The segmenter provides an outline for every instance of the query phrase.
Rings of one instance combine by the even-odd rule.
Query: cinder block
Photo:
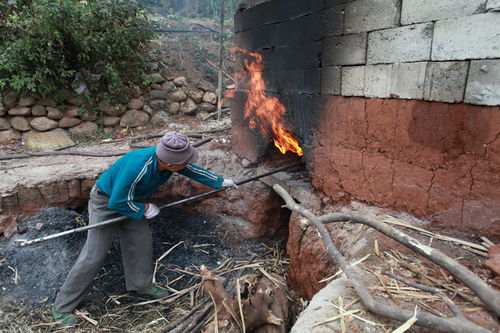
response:
[[[344,96],[364,96],[365,71],[365,66],[348,66],[342,67],[342,71],[341,78],[342,76],[341,93]]]
[[[345,33],[352,33],[363,32],[380,29],[395,27],[399,25],[401,4],[399,0],[358,0],[356,1],[350,2],[345,5]]]
[[[270,24],[278,22],[282,22],[288,20],[290,16],[289,0],[274,0],[264,2],[254,7],[255,11],[256,9],[258,13],[257,15],[261,18],[258,21],[259,24]]]
[[[330,67],[321,67],[321,94],[340,95],[341,93],[341,66],[334,66]]]
[[[303,92],[303,93],[310,94],[319,94],[321,91],[321,72],[319,68],[312,68],[314,69],[309,69],[304,71],[305,86]]]
[[[287,20],[289,16],[289,7],[287,1],[289,0],[274,0],[262,3],[247,9],[236,12],[234,16],[234,32],[246,31],[261,25],[279,22]]]
[[[366,45],[367,33],[361,33],[359,34],[355,34],[329,38],[323,41],[322,60],[322,66],[341,65],[345,65],[366,64]]]
[[[486,4],[486,11],[500,11],[500,0],[488,0]]]
[[[365,90],[364,95],[367,97],[371,97],[386,98],[390,97],[391,82],[392,74],[392,65],[391,64],[387,65],[371,65],[365,66],[365,79],[364,88]]]
[[[305,85],[304,70],[285,70],[287,71],[280,72],[278,77],[281,88],[280,92],[285,93],[302,93],[305,89]]]
[[[500,59],[495,59],[493,60],[487,60],[471,61],[464,102],[466,103],[482,105],[489,105],[491,106],[500,105]]]
[[[418,62],[414,63],[407,63],[393,64],[391,81],[390,96],[392,97],[406,99],[422,99],[424,87],[427,62]]]
[[[356,0],[325,0],[325,5],[328,9],[328,7],[337,6],[347,3],[355,1]]]
[[[500,33],[500,16],[497,12],[488,13],[468,16],[459,18],[436,22],[434,32],[432,50],[432,60],[456,60],[473,59],[496,58],[500,57],[499,37]]]
[[[319,68],[321,49],[321,42],[318,41],[301,45],[261,50],[259,51],[263,56],[265,68],[268,68],[274,70],[285,70],[302,69]]]
[[[300,18],[295,19],[290,21],[277,24],[277,28],[276,32],[277,36],[277,46],[284,46],[301,44],[307,42],[316,41],[332,35],[341,35],[343,31],[343,15],[340,7],[334,7],[326,10],[322,10]]]
[[[401,24],[406,25],[416,23],[434,21],[470,15],[477,13],[483,7],[484,9],[484,0],[415,0],[402,0]]]
[[[325,8],[324,0],[301,0],[299,1],[288,1],[287,5],[289,8],[289,18],[295,18],[307,15],[316,12]]]
[[[368,47],[367,64],[389,63],[408,62],[427,60],[430,59],[432,39],[433,23],[427,23],[371,32],[368,36]]]
[[[458,62],[434,62],[428,63],[426,73],[424,92],[423,98],[426,100],[453,103],[461,102],[463,101],[468,71],[468,62],[464,61],[460,61]]]

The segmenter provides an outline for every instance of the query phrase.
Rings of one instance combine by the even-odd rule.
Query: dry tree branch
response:
[[[334,245],[329,233],[323,223],[332,221],[334,219],[325,217],[319,218],[311,212],[296,203],[286,190],[277,184],[272,187],[284,200],[286,204],[285,207],[308,219],[317,230],[322,240],[329,255],[340,267],[344,272],[354,287],[363,305],[371,312],[386,318],[402,321],[406,321],[414,316],[414,312],[397,307],[383,304],[375,300],[355,271]],[[422,326],[445,332],[460,333],[485,333],[490,331],[467,320],[462,317],[443,318],[426,312],[419,312],[416,324]],[[392,229],[389,233],[397,236],[397,242],[401,239],[407,240],[404,245],[408,244],[412,245],[411,249],[416,248],[418,253],[425,252],[429,257],[435,250],[421,244],[416,240],[397,230],[385,225],[385,227]],[[371,225],[366,222],[367,218],[357,214],[337,214],[343,216],[342,221],[351,220],[349,221]],[[490,297],[495,297],[496,292],[487,286],[491,291]],[[497,296],[497,300],[489,301],[489,303],[500,302]],[[454,260],[446,257],[449,263]],[[331,214],[327,216],[339,217],[337,215]]]
[[[440,251],[429,246],[423,244],[416,239],[393,227],[376,219],[357,213],[335,213],[327,214],[317,218],[320,223],[342,222],[348,220],[352,222],[359,223],[369,226],[377,230],[383,234],[395,240],[410,249],[430,260],[447,271],[456,278],[462,282],[474,292],[489,309],[500,318],[500,293],[491,288],[488,284],[464,266],[449,257]]]

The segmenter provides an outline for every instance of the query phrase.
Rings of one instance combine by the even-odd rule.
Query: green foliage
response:
[[[194,66],[201,69],[205,77],[208,81],[213,83],[217,83],[218,77],[218,71],[214,67],[209,65],[208,61],[210,61],[214,64],[218,62],[218,57],[214,54],[209,52],[207,48],[201,45],[197,45],[192,53],[193,57]]]
[[[114,101],[124,101],[128,82],[140,82],[146,59],[142,56],[145,44],[153,35],[152,28],[145,15],[141,1],[135,0],[7,0],[0,5],[0,23],[7,34],[1,33],[0,42],[0,89],[10,87],[22,94],[34,92],[45,96],[63,88],[69,87],[77,72],[82,73],[90,91],[100,98],[107,98]],[[88,80],[98,75],[99,79]]]

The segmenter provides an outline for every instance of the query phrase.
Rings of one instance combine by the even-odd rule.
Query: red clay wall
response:
[[[500,107],[484,107],[465,104],[453,104],[397,99],[372,99],[353,97],[331,96],[326,98],[314,136],[314,148],[311,153],[311,174],[314,186],[335,200],[350,199],[360,200],[375,205],[403,210],[444,225],[488,235],[500,239]]]

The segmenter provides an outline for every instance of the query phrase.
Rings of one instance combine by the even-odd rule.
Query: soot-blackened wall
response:
[[[287,120],[304,149],[305,159],[316,187],[335,200],[358,200],[373,204],[407,211],[441,224],[500,237],[500,79],[500,50],[494,41],[500,32],[500,14],[497,2],[484,0],[448,0],[444,1],[418,0],[273,0],[250,5],[235,14],[235,41],[240,47],[261,52],[264,57],[264,74],[269,94],[277,97],[287,108]],[[248,128],[241,111],[246,96],[244,87],[240,86],[233,101],[233,143],[241,156],[255,160],[265,153],[267,140]]]

